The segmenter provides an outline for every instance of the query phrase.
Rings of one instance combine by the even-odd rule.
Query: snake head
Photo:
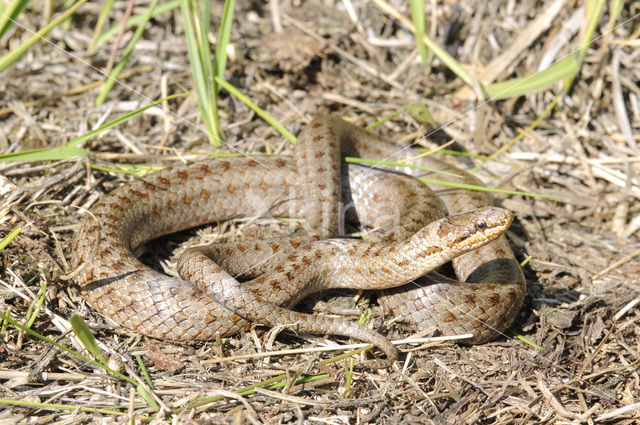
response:
[[[498,238],[510,225],[513,219],[513,214],[505,209],[493,207],[486,207],[446,217],[433,222],[423,228],[411,237],[409,241],[402,241],[395,245],[392,249],[396,256],[403,259],[400,264],[405,272],[404,275],[409,277],[408,281],[435,269],[461,255],[478,248]]]
[[[444,246],[452,251],[457,256],[480,247],[496,239],[509,227],[513,220],[513,214],[509,211],[501,208],[493,207],[487,207],[449,216],[433,223],[437,238],[444,242]]]

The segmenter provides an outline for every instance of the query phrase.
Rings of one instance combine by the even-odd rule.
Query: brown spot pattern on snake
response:
[[[300,241],[295,239],[291,239],[289,242],[290,245],[295,249],[297,249],[300,245],[301,242]]]
[[[493,306],[499,305],[502,300],[500,294],[494,293],[492,293],[487,296],[487,299],[491,304]]]
[[[208,176],[212,174],[212,172],[210,168],[207,164],[200,164],[199,168],[200,172],[205,176]]]

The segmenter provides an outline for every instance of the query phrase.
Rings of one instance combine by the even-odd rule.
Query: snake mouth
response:
[[[481,233],[477,233],[467,238],[463,244],[466,245],[465,249],[466,251],[475,249],[485,245],[500,237],[509,226],[510,222],[509,222],[502,225],[494,227],[485,231]]]

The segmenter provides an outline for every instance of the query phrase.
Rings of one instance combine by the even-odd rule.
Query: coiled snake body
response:
[[[123,186],[99,200],[81,227],[72,254],[72,267],[85,263],[76,280],[84,296],[95,309],[127,328],[152,337],[178,341],[206,340],[236,333],[253,321],[268,325],[290,324],[299,332],[351,336],[374,344],[386,353],[388,359],[371,364],[376,367],[387,366],[397,358],[395,348],[378,332],[342,319],[298,313],[287,309],[309,294],[327,288],[343,287],[367,289],[391,288],[378,297],[384,308],[412,323],[414,327],[450,334],[473,333],[472,342],[485,342],[509,327],[517,314],[524,298],[525,282],[522,273],[502,233],[511,224],[512,214],[492,206],[488,194],[464,189],[438,188],[438,196],[450,216],[443,218],[439,202],[427,186],[408,176],[349,166],[349,175],[341,185],[340,155],[399,161],[416,155],[416,151],[400,148],[339,118],[328,115],[312,121],[301,134],[293,158],[247,158],[215,159],[166,169]],[[235,218],[268,214],[305,218],[307,234],[274,240],[220,244],[186,253],[179,262],[179,272],[187,281],[175,279],[148,268],[135,258],[132,250],[150,239],[202,224]],[[340,222],[341,193],[355,207],[360,224],[391,231],[381,244],[352,239],[336,239]],[[428,173],[430,177],[461,183],[481,185],[475,176],[424,156],[413,163],[450,173]],[[461,283],[433,273],[412,282],[450,260]],[[411,175],[428,174],[421,170],[405,167],[395,170]],[[241,285],[232,275],[240,274],[254,279]]]

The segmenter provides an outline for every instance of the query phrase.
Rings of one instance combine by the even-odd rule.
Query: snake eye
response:
[[[487,227],[486,226],[485,222],[481,221],[480,221],[476,223],[476,226],[478,230],[483,230]]]

